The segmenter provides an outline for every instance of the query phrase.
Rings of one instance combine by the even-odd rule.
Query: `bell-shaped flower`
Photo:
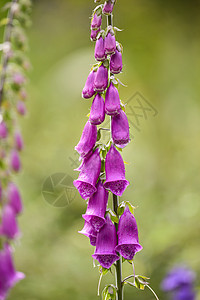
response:
[[[26,107],[24,101],[18,101],[17,104],[17,110],[20,115],[25,115],[26,113]]]
[[[16,172],[20,171],[21,167],[21,164],[18,152],[16,150],[12,150],[10,156],[10,163],[12,170],[14,170]]]
[[[107,0],[109,1],[105,1],[103,8],[103,13],[107,15],[111,14],[113,10],[114,5],[113,1]]]
[[[24,274],[20,272],[16,272],[13,261],[11,248],[8,244],[4,244],[4,246],[0,251],[0,300],[5,300],[7,297],[9,291],[18,281],[22,280],[25,276]]]
[[[10,239],[14,239],[19,236],[19,231],[17,222],[16,218],[16,214],[12,207],[9,205],[7,205],[3,208],[2,213],[2,219],[0,229],[0,235],[3,235]]]
[[[96,74],[96,72],[95,71],[91,71],[89,74],[84,87],[82,93],[82,97],[87,99],[92,97],[95,93],[94,88],[94,82]]]
[[[118,246],[114,249],[118,252],[126,259],[128,260],[132,260],[135,254],[140,251],[142,250],[142,246],[139,244],[137,224],[135,218],[127,206],[124,211],[124,212],[120,218],[118,226]]]
[[[92,30],[96,30],[100,28],[102,23],[102,17],[101,15],[97,15],[97,13],[94,13],[94,14],[91,21],[91,28]]]
[[[21,151],[23,149],[24,145],[22,136],[20,132],[15,132],[14,138],[15,142],[15,146],[18,151]]]
[[[103,185],[101,180],[99,180],[96,187],[98,189],[97,190],[92,196],[89,200],[88,205],[86,212],[83,216],[84,219],[92,225],[94,229],[98,232],[105,223],[105,215],[108,199],[108,193],[105,189]]]
[[[0,122],[0,139],[5,139],[7,137],[8,133],[7,127],[5,123],[6,122],[1,121],[3,122]]]
[[[22,212],[23,208],[21,197],[21,196],[17,187],[13,182],[9,183],[7,191],[7,196],[9,203],[10,206],[12,207],[16,214],[18,214]]]
[[[94,89],[96,92],[100,92],[100,93],[104,91],[107,88],[108,84],[108,70],[103,64],[98,68],[94,82]]]
[[[104,121],[105,117],[105,105],[103,97],[99,94],[97,94],[94,99],[91,108],[90,115],[89,119],[92,124],[97,125],[101,124]]]
[[[82,135],[79,142],[75,148],[76,151],[80,154],[81,158],[82,158],[88,155],[88,153],[92,150],[95,145],[97,138],[97,128],[95,125],[91,124],[89,120],[88,120],[83,130]]]
[[[122,70],[123,65],[122,62],[122,53],[116,49],[116,52],[111,56],[110,63],[110,69],[111,73],[116,74],[120,73]]]
[[[117,244],[117,236],[115,227],[110,218],[109,214],[107,214],[106,217],[106,222],[100,230],[97,235],[96,245],[96,249],[94,254],[91,256],[95,259],[98,260],[98,261],[102,267],[109,269],[115,261],[119,260],[119,256],[116,253],[115,248]]]
[[[111,129],[112,137],[114,144],[121,148],[123,148],[128,144],[130,140],[129,133],[129,125],[127,117],[124,111],[122,110],[120,110],[118,115],[113,116],[112,118],[111,125]]]
[[[96,41],[98,33],[100,32],[100,28],[96,30],[91,30],[91,33],[90,38],[92,41]]]
[[[104,40],[102,36],[96,41],[95,50],[95,59],[99,61],[102,61],[106,59],[106,57],[104,45]]]
[[[109,31],[106,36],[105,39],[104,45],[105,47],[105,53],[109,55],[114,54],[116,50],[116,44],[115,35],[110,31]]]
[[[105,101],[105,111],[107,115],[114,115],[118,114],[121,108],[120,104],[120,100],[118,91],[116,87],[114,86],[112,82],[111,83],[106,92]]]
[[[90,239],[90,244],[93,246],[97,245],[96,244],[97,231],[95,231],[95,230],[89,222],[85,221],[85,223],[83,229],[81,231],[77,231],[80,233],[86,236]]]
[[[100,159],[99,149],[96,149],[94,153],[93,153],[88,157],[84,160],[84,163],[81,169],[78,179],[74,181],[74,185],[78,190],[82,198],[86,200],[93,195],[96,191],[96,184],[97,180],[99,177],[101,169],[101,157]]]
[[[125,177],[125,168],[123,160],[120,154],[112,144],[106,156],[105,164],[106,178],[106,180],[103,186],[107,189],[108,189],[114,194],[121,197],[126,188],[129,184]]]

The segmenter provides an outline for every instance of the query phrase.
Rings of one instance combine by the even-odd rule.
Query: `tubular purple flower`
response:
[[[193,286],[187,285],[183,286],[182,286],[177,289],[178,290],[173,291],[171,300],[195,300],[196,298],[196,294]]]
[[[91,33],[90,38],[92,41],[96,41],[97,36],[100,31],[100,28],[96,30],[91,30]]]
[[[110,69],[111,73],[116,74],[120,73],[122,70],[123,65],[122,62],[122,53],[116,49],[116,50],[115,54],[112,55],[110,61]]]
[[[97,190],[92,196],[89,200],[88,205],[86,212],[83,216],[84,219],[92,225],[94,229],[98,232],[105,223],[105,218],[104,218],[106,210],[108,199],[108,193],[105,189],[103,185],[101,180],[99,180],[96,186]]]
[[[21,164],[18,152],[15,150],[13,150],[11,151],[10,162],[11,167],[15,172],[19,172],[21,168]]]
[[[123,148],[128,144],[130,140],[129,133],[129,125],[127,117],[124,111],[121,109],[119,112],[119,114],[112,117],[111,125],[111,129],[112,137],[114,144],[121,148]]]
[[[82,135],[79,142],[75,148],[76,151],[80,154],[81,158],[82,158],[88,155],[88,153],[92,150],[95,145],[97,138],[97,128],[95,125],[91,124],[89,120],[86,123],[82,133]]]
[[[2,223],[0,227],[0,235],[3,235],[10,239],[14,239],[19,236],[19,231],[15,213],[13,209],[10,205],[6,205],[3,209],[2,214]]]
[[[20,115],[25,115],[26,113],[26,107],[24,102],[22,101],[18,101],[17,104],[17,110]]]
[[[126,259],[128,260],[132,260],[135,254],[143,249],[143,247],[139,244],[137,224],[135,218],[131,212],[130,211],[128,207],[126,207],[124,211],[124,212],[120,218],[118,226],[118,246],[114,249],[118,252]]]
[[[108,15],[112,13],[114,5],[111,1],[106,1],[104,4],[103,9],[103,13],[106,15]]]
[[[110,33],[112,32],[108,32],[107,36],[106,34],[104,45],[105,49],[105,53],[110,55],[115,53],[116,49],[116,44],[115,35],[113,34]]]
[[[100,93],[104,91],[107,88],[108,84],[108,70],[103,64],[98,68],[97,72],[94,82],[94,89],[96,92],[100,92]]]
[[[15,132],[14,138],[15,142],[15,146],[18,151],[21,151],[23,148],[24,147],[23,140],[22,136],[20,132]]]
[[[86,200],[90,197],[96,192],[96,188],[95,186],[98,178],[99,178],[101,167],[101,160],[99,152],[99,149],[96,149],[94,153],[92,153],[89,157],[84,160],[84,163],[81,169],[80,175],[79,175],[78,179],[74,181],[74,185],[78,190],[82,198]]]
[[[112,82],[111,83],[106,92],[105,101],[105,111],[107,115],[114,115],[118,114],[121,108],[120,104],[120,100],[118,91],[116,87],[114,86]]]
[[[122,196],[123,193],[129,184],[129,183],[125,178],[125,168],[123,160],[120,154],[112,144],[106,156],[105,164],[106,178],[106,180],[103,186],[107,189],[108,189],[114,194],[118,196]]]
[[[95,93],[94,88],[94,81],[96,76],[96,72],[95,71],[91,71],[89,74],[84,87],[82,93],[82,97],[88,99],[92,97]]]
[[[96,41],[95,50],[95,59],[99,61],[102,61],[106,59],[106,56],[104,46],[104,40],[102,36]]]
[[[90,243],[93,247],[94,246],[96,245],[96,241],[97,233],[93,227],[92,228],[91,224],[86,221],[85,222],[83,229],[81,231],[77,231],[80,233],[86,236],[90,239]]]
[[[21,197],[19,191],[17,187],[14,183],[9,183],[7,192],[7,196],[9,203],[10,206],[12,207],[16,214],[18,214],[22,212],[23,208]]]
[[[107,214],[106,217],[106,222],[97,235],[96,248],[95,253],[91,256],[95,259],[98,260],[102,267],[109,269],[115,261],[119,260],[119,256],[116,254],[115,249],[117,242],[117,238],[116,231],[115,227],[110,218],[109,214]]]
[[[7,127],[5,123],[6,122],[1,121],[3,122],[0,122],[0,139],[5,139],[7,137],[8,133]]]
[[[16,272],[13,262],[12,255],[11,247],[7,244],[5,244],[3,249],[0,250],[0,300],[5,300],[9,291],[18,281],[22,280],[25,276],[24,274],[20,272]]]
[[[89,119],[92,124],[97,125],[101,124],[104,121],[105,117],[105,106],[103,97],[99,94],[97,94],[94,99],[91,108],[90,115]]]
[[[93,18],[92,16],[91,27],[92,30],[96,30],[100,28],[101,26],[102,21],[102,17],[101,15],[97,15],[97,13],[94,13]]]

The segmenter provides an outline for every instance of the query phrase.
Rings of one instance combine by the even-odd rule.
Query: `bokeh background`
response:
[[[124,68],[119,78],[127,87],[120,86],[120,97],[125,103],[132,99],[127,106],[133,108],[138,98],[134,94],[139,91],[139,98],[146,107],[149,102],[155,113],[151,111],[139,118],[139,122],[136,129],[136,119],[130,114],[132,141],[122,154],[126,163],[127,178],[131,183],[121,199],[130,201],[137,208],[135,212],[139,227],[140,241],[144,248],[135,258],[136,273],[150,277],[151,285],[161,299],[167,299],[160,289],[161,280],[169,269],[176,264],[183,263],[192,268],[197,274],[197,294],[200,269],[200,237],[200,212],[200,87],[199,83],[200,73],[200,34],[199,1],[127,0],[118,0],[114,12],[114,25],[124,30],[116,35],[124,48],[123,58]],[[69,189],[69,205],[63,208],[55,207],[44,200],[42,189],[46,178],[53,174],[65,173],[68,179],[74,179],[78,176],[73,170],[77,162],[77,157],[73,149],[80,137],[91,103],[81,98],[81,91],[93,61],[94,44],[89,40],[89,30],[91,10],[95,7],[94,1],[72,0],[33,0],[33,24],[28,33],[30,44],[30,58],[33,66],[28,87],[29,96],[27,117],[20,122],[26,145],[23,155],[23,172],[16,179],[21,189],[25,207],[24,213],[20,218],[20,224],[23,236],[16,248],[15,256],[17,268],[26,274],[26,279],[14,288],[8,299],[49,300],[57,299],[90,300],[97,299],[98,268],[94,268],[91,256],[94,250],[89,244],[87,238],[77,233],[83,226],[81,215],[85,212],[86,204],[78,194]],[[138,299],[149,300],[154,298],[149,290],[142,291],[126,286],[125,293],[125,300]],[[106,274],[101,286],[114,280],[112,276]],[[123,264],[124,276],[133,271],[129,265]],[[7,2],[1,0],[0,6]]]

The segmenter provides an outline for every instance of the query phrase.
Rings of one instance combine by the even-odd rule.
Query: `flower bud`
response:
[[[17,110],[20,115],[25,115],[26,113],[26,107],[24,102],[22,101],[18,101],[17,104]]]
[[[122,62],[122,53],[116,49],[116,50],[115,54],[112,55],[110,61],[110,69],[111,73],[116,74],[120,73],[122,70],[123,65]]]
[[[17,214],[21,213],[23,209],[23,207],[21,197],[19,191],[17,187],[14,183],[9,183],[7,193],[7,199],[8,197],[9,204],[15,212]]]
[[[115,53],[116,49],[116,43],[115,36],[113,33],[112,35],[110,31],[109,31],[106,36],[105,39],[105,44],[104,42],[105,49],[105,53],[110,55]]]
[[[21,164],[18,152],[16,150],[12,150],[10,158],[10,164],[12,169],[16,172],[20,171],[21,168]]]
[[[105,101],[105,111],[107,115],[114,115],[118,114],[121,108],[120,104],[120,100],[118,91],[116,87],[114,86],[112,82],[111,83],[106,92]]]
[[[97,92],[102,92],[107,88],[108,84],[108,70],[103,64],[98,68],[97,72],[94,82],[94,90]]]
[[[106,59],[106,56],[104,46],[104,40],[102,36],[96,41],[95,50],[95,59],[99,61],[102,61]]]
[[[81,231],[77,231],[80,233],[86,236],[90,239],[90,243],[93,247],[94,246],[96,245],[96,241],[97,233],[93,227],[92,228],[91,224],[86,221],[85,222],[83,229]]]
[[[0,139],[5,139],[7,137],[8,133],[7,127],[5,122],[1,121],[3,122],[0,122]]]
[[[0,235],[4,235],[8,238],[11,239],[15,239],[18,235],[19,237],[19,231],[17,222],[16,217],[16,215],[14,211],[10,205],[6,205],[3,209],[2,214],[2,223],[0,227]]]
[[[91,108],[91,110],[89,119],[92,124],[97,125],[101,124],[104,121],[105,117],[105,106],[103,97],[99,94],[97,94],[94,99]]]
[[[91,71],[89,74],[84,87],[82,93],[82,97],[87,99],[92,97],[95,93],[94,88],[94,82],[96,74],[96,72],[95,71]]]
[[[100,28],[96,30],[91,30],[91,33],[90,38],[92,41],[96,41],[97,36],[100,31]]]
[[[23,145],[23,140],[22,136],[20,132],[15,132],[14,138],[15,142],[15,146],[18,151],[21,151],[23,149],[24,143]]]
[[[25,83],[25,79],[23,75],[20,73],[15,73],[13,76],[13,83],[18,86],[20,86],[24,84]]]
[[[107,15],[111,14],[113,10],[114,4],[113,2],[108,0],[108,1],[105,2],[103,8],[103,13]]]
[[[101,26],[102,21],[102,17],[101,15],[97,15],[97,13],[94,13],[93,18],[92,16],[91,27],[92,30],[96,30],[100,28]]]
[[[112,137],[114,144],[121,148],[123,148],[128,144],[130,140],[129,133],[129,125],[127,117],[124,111],[121,109],[119,112],[119,114],[112,117],[111,124],[111,129]]]

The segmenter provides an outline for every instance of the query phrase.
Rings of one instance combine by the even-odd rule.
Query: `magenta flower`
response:
[[[91,23],[91,28],[92,30],[96,30],[100,28],[101,26],[102,20],[102,16],[100,15],[96,15],[98,14],[94,13]]]
[[[105,2],[103,8],[103,13],[107,15],[112,13],[114,5],[112,2],[113,1],[109,1],[109,0]]]
[[[92,228],[91,224],[86,221],[85,222],[83,229],[81,231],[77,231],[80,233],[86,236],[90,239],[90,243],[93,247],[94,246],[96,245],[96,241],[97,233],[93,227]]]
[[[132,260],[135,254],[143,249],[143,248],[140,244],[139,245],[137,224],[135,218],[127,206],[124,211],[124,212],[120,218],[118,226],[118,246],[114,249],[118,252],[126,259],[128,260]]]
[[[16,172],[20,171],[21,167],[21,164],[18,152],[16,150],[12,150],[11,152],[10,159],[10,164],[12,169]]]
[[[94,88],[94,82],[96,74],[96,72],[95,71],[91,71],[89,74],[84,87],[82,93],[82,97],[87,99],[92,97],[95,93]]]
[[[2,186],[0,181],[0,202],[2,199]]]
[[[25,115],[26,113],[26,107],[24,102],[22,101],[18,101],[17,104],[17,110],[20,115]]]
[[[106,178],[106,180],[103,186],[107,189],[108,189],[114,194],[118,196],[122,196],[123,193],[129,184],[129,183],[125,178],[125,168],[123,160],[120,154],[112,144],[106,156],[105,164]]]
[[[110,31],[109,31],[105,38],[105,44],[104,42],[105,49],[105,53],[110,55],[115,53],[116,49],[116,43],[115,36],[113,33],[112,35]]]
[[[104,121],[105,117],[105,106],[103,97],[99,94],[97,94],[94,99],[91,108],[90,115],[89,119],[92,124],[97,125],[101,124]]]
[[[100,28],[96,30],[91,30],[91,33],[90,38],[92,41],[96,41],[98,33],[100,32]]]
[[[84,160],[84,163],[81,169],[80,175],[79,175],[78,179],[74,181],[74,185],[78,190],[82,198],[86,200],[93,195],[96,191],[97,190],[95,186],[98,178],[100,174],[101,166],[101,160],[99,152],[99,149],[96,149],[94,153],[92,153],[89,157]]]
[[[127,117],[124,111],[122,110],[120,110],[118,115],[113,116],[112,118],[111,125],[111,129],[112,137],[114,144],[121,148],[123,148],[128,144],[130,140],[129,133],[129,125]]]
[[[120,73],[122,70],[123,65],[122,62],[122,53],[116,49],[116,50],[115,54],[112,55],[110,61],[110,69],[111,73],[116,74]]]
[[[5,300],[9,291],[18,281],[22,280],[25,276],[24,274],[20,272],[16,272],[14,266],[12,256],[11,247],[7,244],[5,244],[3,249],[0,250],[0,300]]]
[[[106,210],[108,199],[108,193],[105,189],[103,185],[101,180],[99,180],[96,187],[98,189],[97,190],[92,196],[89,200],[88,205],[86,212],[83,216],[84,219],[91,224],[96,231],[99,232],[100,228],[105,224],[105,218],[104,218]]]
[[[98,68],[97,72],[94,82],[94,88],[96,92],[100,92],[100,93],[104,91],[107,88],[108,84],[108,70],[103,64]]]
[[[106,217],[106,222],[97,235],[96,246],[96,248],[95,253],[91,256],[95,259],[98,260],[102,267],[109,269],[115,261],[119,260],[119,256],[115,253],[115,248],[117,244],[117,238],[116,231],[115,227],[110,218],[109,214],[107,214]]]
[[[88,120],[83,130],[82,135],[79,142],[75,148],[76,151],[80,154],[81,158],[82,158],[88,155],[88,153],[92,150],[95,145],[97,138],[97,128],[95,125],[91,124],[89,120]]]
[[[15,211],[13,209],[10,205],[6,205],[3,209],[2,214],[2,223],[0,227],[0,234],[5,236],[10,239],[14,239],[19,236],[19,231],[17,222],[16,217]]]
[[[95,50],[95,59],[99,61],[102,61],[106,59],[106,56],[104,46],[104,40],[102,36],[96,41]]]
[[[1,121],[3,122],[0,122],[0,139],[5,139],[7,137],[8,133],[7,127],[5,123],[6,122]]]
[[[24,76],[20,73],[15,73],[13,76],[13,83],[19,86],[23,85],[25,82],[25,80]]]
[[[23,149],[24,145],[22,136],[20,132],[15,132],[14,138],[15,142],[15,146],[18,151],[21,151]]]
[[[120,104],[120,100],[118,91],[116,87],[114,86],[112,82],[111,83],[106,92],[105,101],[105,111],[107,115],[114,115],[118,114],[121,108]]]
[[[14,183],[9,183],[7,192],[7,196],[9,203],[9,204],[15,212],[17,214],[21,213],[23,209],[22,200],[21,201],[21,196],[17,187]]]

